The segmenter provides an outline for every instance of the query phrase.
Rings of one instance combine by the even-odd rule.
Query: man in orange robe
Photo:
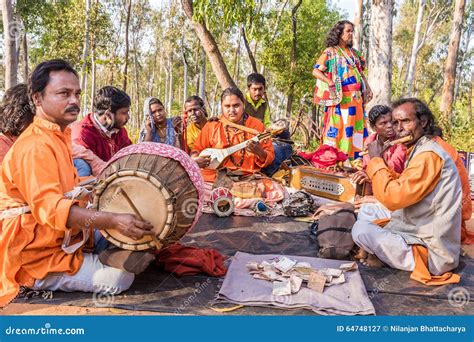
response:
[[[372,181],[374,195],[386,208],[392,211],[391,221],[382,228],[371,222],[365,221],[357,221],[352,230],[353,239],[358,245],[391,267],[408,271],[413,271],[412,278],[427,284],[435,285],[458,282],[460,277],[449,272],[458,266],[460,250],[461,204],[461,187],[460,178],[454,162],[447,152],[431,139],[437,132],[433,115],[426,105],[417,99],[410,98],[401,100],[395,103],[393,109],[393,116],[400,136],[412,135],[413,139],[408,145],[408,156],[405,170],[399,175],[389,169],[382,158],[382,145],[375,141],[369,145],[368,151],[371,158],[366,172]]]
[[[138,219],[133,215],[102,212],[81,208],[79,200],[69,199],[64,195],[78,185],[79,179],[74,169],[71,148],[71,131],[67,126],[78,118],[81,92],[77,72],[64,60],[51,60],[38,65],[31,75],[29,87],[36,114],[33,123],[23,132],[4,158],[0,175],[0,219],[3,229],[0,239],[0,307],[5,306],[17,296],[21,285],[36,289],[117,293],[129,288],[134,278],[133,274],[104,265],[98,259],[98,255],[84,252],[84,248],[93,241],[89,237],[89,226],[99,229],[113,228],[137,240],[150,232],[151,225]]]
[[[206,182],[214,182],[216,175],[216,170],[206,168],[210,161],[206,158],[198,157],[201,151],[207,148],[214,148],[221,149],[236,145],[250,139],[260,132],[264,132],[265,128],[262,122],[248,115],[244,114],[244,105],[245,101],[242,93],[236,88],[229,88],[224,91],[222,98],[222,120],[208,122],[203,128],[194,144],[191,155],[201,168],[203,177]],[[222,166],[230,170],[241,170],[245,174],[252,174],[271,164],[274,158],[274,152],[271,140],[267,139],[259,142],[250,142],[247,147],[233,154],[225,160]],[[235,125],[244,126],[242,129]]]

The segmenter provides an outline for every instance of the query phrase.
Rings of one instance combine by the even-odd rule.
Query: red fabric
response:
[[[226,275],[227,269],[224,265],[224,258],[218,251],[211,249],[203,249],[192,247],[184,246],[178,243],[173,245],[157,252],[155,262],[158,266],[163,267],[167,271],[173,273],[178,276],[187,276],[202,273],[212,276],[220,277]]]
[[[402,173],[405,167],[405,163],[407,156],[407,147],[403,144],[397,144],[392,146],[385,151],[383,155],[383,158],[389,168],[399,174]],[[375,141],[377,137],[377,133],[375,133],[366,138],[365,145],[366,149],[369,143]],[[365,170],[370,160],[369,154],[363,155],[363,166]]]
[[[72,125],[71,127],[72,131],[72,138],[75,144],[81,145],[90,150],[101,159],[104,161],[109,161],[113,155],[121,149],[132,144],[132,143],[125,128],[121,128],[117,133],[112,134],[110,138],[98,129],[94,124],[91,118],[92,114],[88,114],[82,121]]]
[[[346,154],[331,146],[326,145],[322,144],[316,151],[312,153],[308,153],[300,152],[298,155],[310,161],[316,168],[325,169],[332,166],[336,165],[340,161],[344,161],[348,159]]]

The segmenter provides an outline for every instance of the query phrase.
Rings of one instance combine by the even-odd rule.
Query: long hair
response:
[[[243,94],[238,87],[227,87],[223,92],[221,96],[221,104],[223,100],[223,99],[229,96],[235,95],[236,96],[245,104],[245,99]]]
[[[32,123],[34,115],[29,102],[28,92],[26,84],[21,83],[7,90],[5,94],[2,102],[0,105],[0,132],[6,134],[10,134],[14,136],[18,136]]]
[[[326,38],[326,47],[334,47],[338,45],[339,43],[339,39],[342,34],[344,30],[345,25],[350,25],[354,27],[353,23],[347,20],[340,20],[342,21],[338,21],[328,34]]]
[[[427,125],[424,129],[424,134],[428,136],[437,136],[442,137],[442,132],[441,128],[436,125],[435,118],[433,114],[426,104],[420,100],[416,98],[403,98],[396,101],[392,104],[392,110],[406,103],[410,103],[413,105],[416,115],[419,120],[424,116],[427,120]]]

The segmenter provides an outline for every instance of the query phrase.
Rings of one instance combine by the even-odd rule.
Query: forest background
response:
[[[302,97],[313,92],[315,81],[311,73],[315,61],[324,49],[326,35],[339,19],[351,19],[356,25],[355,44],[368,61],[367,75],[375,96],[370,105],[387,103],[404,96],[414,96],[424,100],[435,114],[445,133],[446,139],[459,150],[473,151],[474,124],[472,119],[474,68],[473,6],[470,0],[357,0],[351,1],[295,0],[81,0],[1,0],[3,24],[0,75],[0,90],[24,82],[35,65],[49,58],[64,58],[70,61],[80,74],[82,90],[82,110],[84,114],[91,110],[93,94],[104,85],[115,85],[125,90],[132,98],[131,118],[128,129],[136,140],[143,117],[143,102],[147,96],[157,97],[164,103],[170,115],[180,115],[185,97],[196,94],[205,98],[210,114],[215,115],[219,112],[219,98],[223,88],[235,84],[245,92],[247,75],[254,71],[263,73],[267,80],[267,92],[273,118],[289,117],[297,112]]]

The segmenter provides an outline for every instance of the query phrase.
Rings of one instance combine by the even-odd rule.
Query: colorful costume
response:
[[[324,72],[332,73],[333,69],[337,67],[337,73],[341,79],[342,91],[342,100],[338,105],[326,107],[323,124],[322,143],[339,149],[348,155],[350,159],[354,159],[358,157],[358,152],[362,151],[364,145],[364,140],[368,135],[366,127],[366,120],[364,102],[362,95],[363,87],[362,73],[365,67],[365,61],[360,53],[356,50],[351,48],[345,51],[339,47],[328,47],[319,58],[314,66],[314,68]]]

